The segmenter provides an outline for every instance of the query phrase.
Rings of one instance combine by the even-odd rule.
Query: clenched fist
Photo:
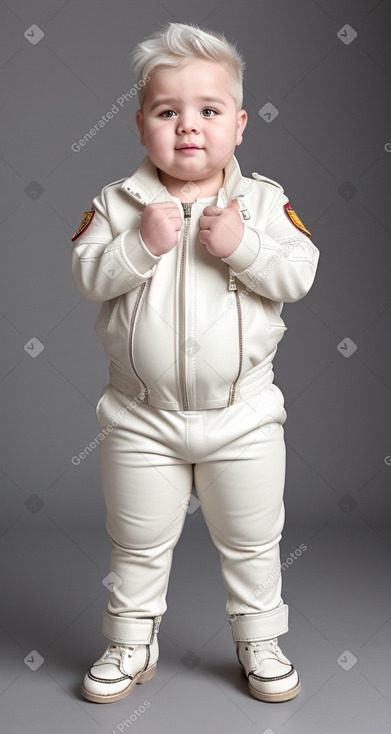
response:
[[[178,244],[178,233],[181,229],[182,225],[182,220],[179,208],[174,202],[158,202],[146,205],[140,219],[140,230],[141,236],[144,242],[153,255],[158,256],[167,253]]]
[[[224,208],[212,205],[208,206],[204,209],[199,221],[199,239],[201,243],[205,244],[209,252],[213,255],[219,257],[227,257],[233,253],[243,239],[244,229],[244,225],[239,213],[239,204],[237,199],[234,199]]]

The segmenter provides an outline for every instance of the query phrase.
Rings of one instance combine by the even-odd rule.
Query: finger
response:
[[[212,219],[211,217],[207,217],[202,215],[201,216],[199,220],[199,230],[209,230],[213,224]]]
[[[206,207],[205,207],[203,211],[203,214],[207,216],[214,216],[222,214],[223,208],[214,205],[210,205]]]
[[[159,223],[166,219],[178,226],[182,226],[182,219],[179,215],[178,217],[178,212],[166,212],[161,215],[159,219]]]
[[[154,212],[155,216],[159,212],[161,212],[162,216],[170,216],[175,215],[173,216],[181,217],[181,213],[178,205],[172,202],[158,202],[149,206],[154,207],[149,211]]]
[[[179,208],[175,205],[174,206],[166,208],[165,207],[162,211],[164,216],[168,216],[172,218],[173,216],[181,218],[181,216]]]

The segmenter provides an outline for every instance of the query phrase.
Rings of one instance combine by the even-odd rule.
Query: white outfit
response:
[[[273,382],[272,360],[286,327],[280,315],[284,301],[297,301],[309,291],[315,276],[320,252],[286,212],[288,201],[280,184],[253,173],[256,180],[243,177],[234,155],[226,168],[224,183],[216,196],[185,203],[170,195],[160,181],[156,168],[147,156],[132,177],[108,185],[93,201],[87,225],[76,239],[72,255],[72,273],[79,291],[88,299],[104,302],[94,326],[110,361],[110,381],[103,389],[95,411],[103,433],[99,448],[103,491],[107,510],[107,530],[112,542],[111,569],[116,575],[103,618],[102,634],[117,643],[150,635],[150,619],[159,620],[166,609],[166,596],[173,551],[182,531],[193,483],[213,542],[220,553],[222,574],[227,591],[226,611],[232,621],[240,614],[254,614],[253,639],[267,639],[288,631],[288,608],[281,598],[279,546],[284,520],[285,449],[283,424],[287,418],[282,392]],[[215,258],[198,239],[198,220],[207,204],[227,205],[234,197],[238,198],[245,228],[242,242],[228,258]],[[177,246],[163,256],[154,257],[140,237],[139,218],[146,203],[174,200],[182,211],[183,223]]]

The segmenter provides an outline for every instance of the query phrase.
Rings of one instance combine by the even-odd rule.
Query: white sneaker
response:
[[[241,641],[236,643],[237,657],[248,680],[249,690],[255,698],[268,702],[277,702],[290,700],[299,693],[301,686],[297,672],[293,665],[283,653],[278,645],[278,637],[266,640],[246,642]]]
[[[155,676],[159,651],[157,637],[155,633],[151,644],[136,644],[132,645],[115,643],[111,642],[101,657],[95,661],[84,678],[81,688],[81,692],[85,698],[91,701],[101,703],[110,703],[123,698],[129,694],[135,685],[145,683]]]

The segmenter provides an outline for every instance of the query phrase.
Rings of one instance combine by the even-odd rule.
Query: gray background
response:
[[[0,644],[1,650],[0,703],[4,732],[128,732],[123,721],[137,709],[136,731],[241,731],[267,734],[390,731],[390,594],[389,590],[391,438],[390,427],[390,189],[391,143],[389,6],[386,0],[296,0],[180,2],[176,0],[17,2],[1,2],[0,80],[2,85],[1,200],[2,276],[0,319],[3,343],[0,384],[2,426],[1,598]],[[282,315],[288,328],[274,361],[275,381],[284,392],[288,417],[284,427],[287,447],[286,522],[281,548],[282,562],[303,542],[308,549],[283,572],[283,598],[290,608],[290,630],[279,642],[298,670],[303,684],[300,696],[276,706],[253,700],[240,673],[225,612],[225,591],[220,574],[218,553],[211,542],[200,509],[188,515],[174,557],[165,613],[159,635],[160,659],[156,678],[108,707],[86,702],[78,692],[83,675],[108,644],[100,632],[101,614],[109,594],[102,581],[109,572],[110,543],[106,534],[97,449],[77,467],[70,462],[98,433],[94,409],[103,385],[108,382],[108,363],[92,328],[100,305],[81,298],[71,277],[71,237],[92,200],[106,183],[130,175],[145,155],[134,120],[136,96],[77,154],[70,149],[135,82],[126,58],[134,45],[169,20],[209,26],[237,42],[246,59],[244,106],[250,118],[237,154],[244,176],[256,171],[280,182],[322,253],[314,286],[302,301],[285,305]],[[280,113],[268,124],[257,111],[270,101]],[[34,23],[44,31],[43,39],[34,45],[23,35]],[[348,23],[358,36],[344,44],[338,32]],[[44,661],[35,671],[24,661],[38,658]],[[32,338],[40,341],[44,350],[31,349]],[[349,355],[347,336],[358,348]],[[139,708],[146,699],[151,703],[144,713]]]

